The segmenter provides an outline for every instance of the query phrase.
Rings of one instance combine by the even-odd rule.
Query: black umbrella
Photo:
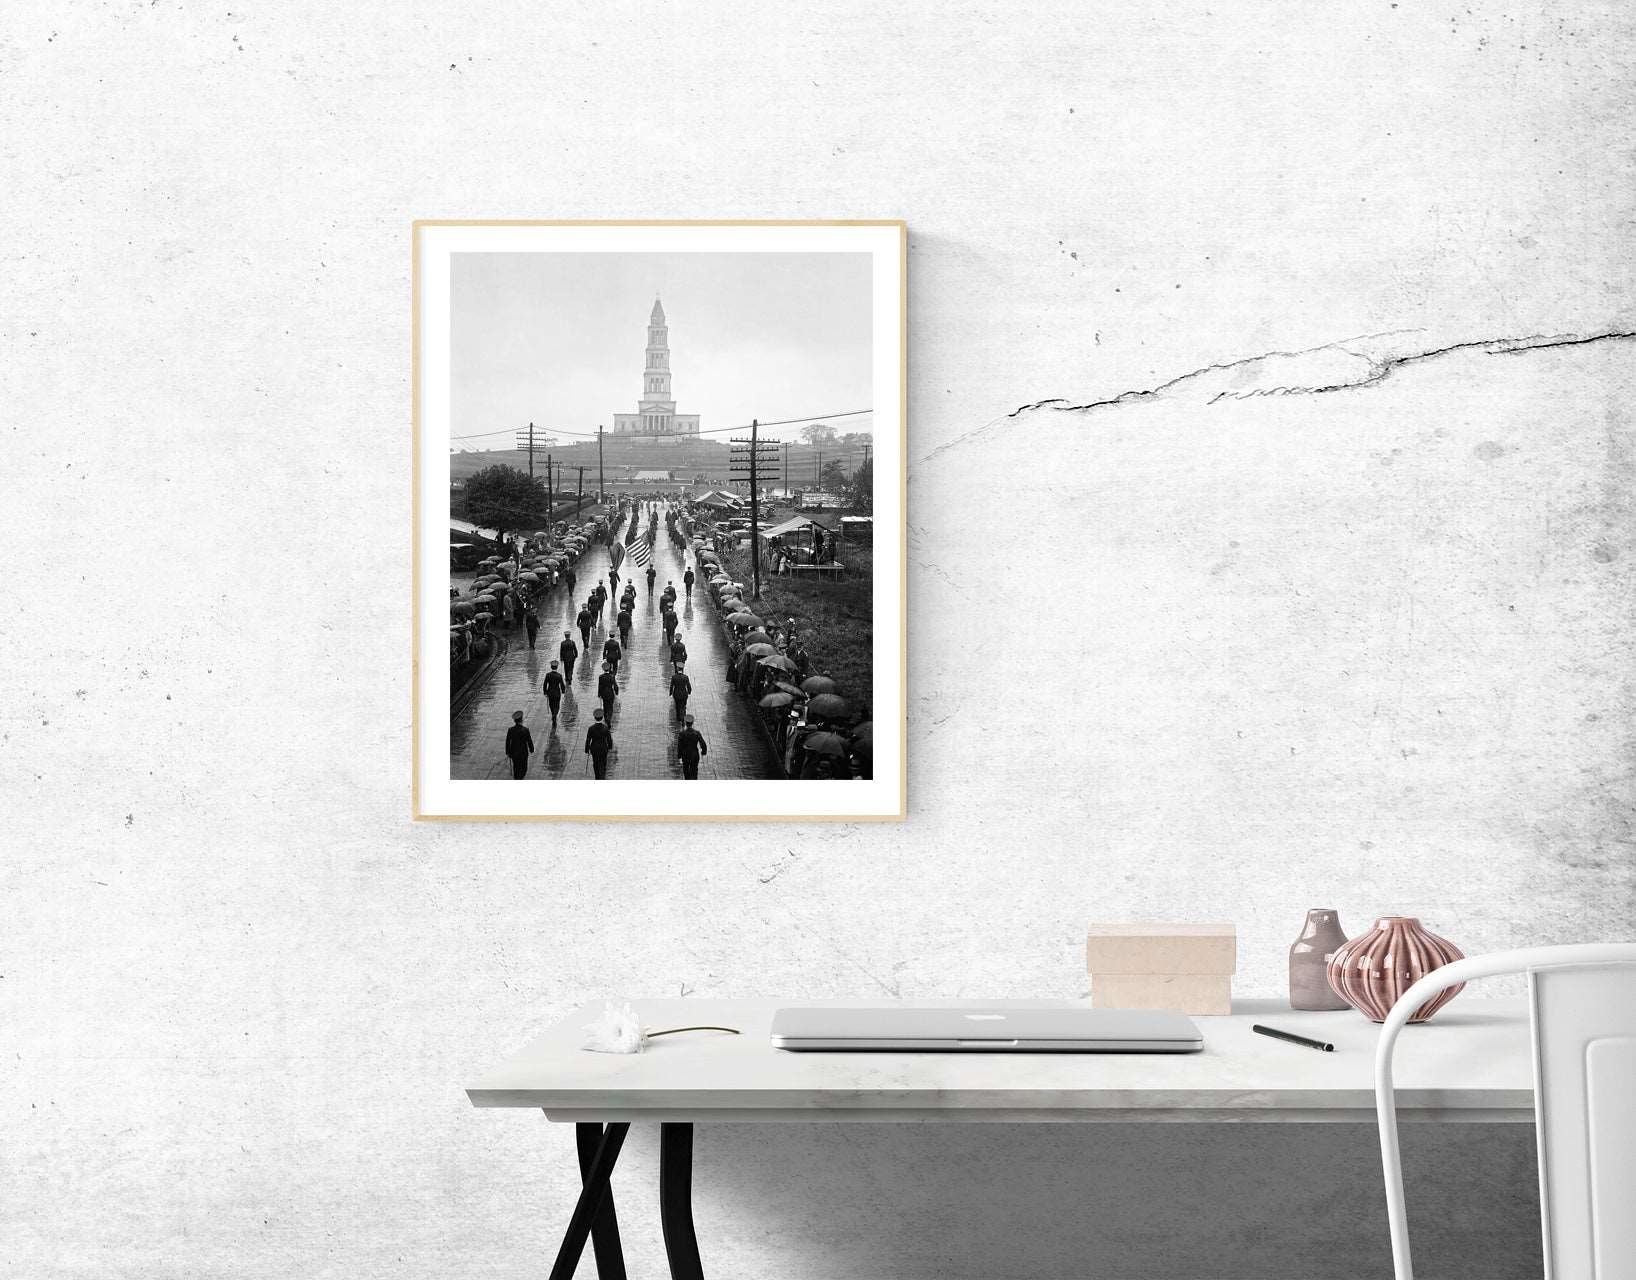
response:
[[[826,693],[814,696],[808,706],[808,716],[828,720],[838,720],[844,718],[850,711],[849,705],[844,698],[832,693]]]

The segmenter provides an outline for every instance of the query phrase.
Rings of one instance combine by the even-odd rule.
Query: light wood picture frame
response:
[[[413,224],[413,817],[428,820],[896,821],[906,816],[906,609],[907,227],[901,220],[763,221],[420,220]]]

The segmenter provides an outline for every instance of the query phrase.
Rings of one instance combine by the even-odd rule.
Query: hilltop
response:
[[[629,484],[639,471],[670,471],[673,483],[698,483],[725,487],[731,480],[729,444],[721,438],[636,439],[606,435],[603,439],[603,469],[609,486]],[[596,486],[598,452],[596,440],[580,440],[535,450],[535,473],[543,479],[546,453],[558,467],[559,485],[570,491],[578,483],[575,468],[584,466],[587,491]],[[792,443],[779,456],[788,458],[789,471],[796,484],[816,482],[820,453],[824,462],[840,459],[850,474],[863,460],[860,446],[837,445],[816,449],[804,443]],[[485,467],[500,464],[528,470],[527,452],[511,449],[451,453],[450,480],[461,481]]]

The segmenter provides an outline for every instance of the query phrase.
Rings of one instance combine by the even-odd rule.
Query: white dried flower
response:
[[[623,1054],[641,1053],[643,1042],[643,1031],[638,1016],[628,1003],[618,1004],[608,1000],[601,1015],[587,1027],[583,1048],[590,1051]]]

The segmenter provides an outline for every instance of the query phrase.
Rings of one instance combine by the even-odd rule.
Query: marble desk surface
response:
[[[649,1041],[640,1055],[614,1055],[583,1050],[584,1028],[600,1014],[601,1004],[587,1005],[553,1026],[466,1090],[474,1106],[541,1108],[553,1121],[1050,1121],[1360,1122],[1374,1119],[1373,1062],[1379,1027],[1353,1012],[1296,1013],[1280,1001],[1235,1001],[1232,1015],[1194,1018],[1204,1036],[1203,1052],[1184,1054],[794,1053],[771,1048],[768,1029],[775,1010],[789,1004],[873,1004],[866,1001],[660,999],[632,1002],[646,1029],[713,1023],[738,1028],[743,1034],[691,1033]],[[1397,1046],[1395,1071],[1400,1119],[1533,1122],[1532,1063],[1526,1000],[1484,1000],[1461,996],[1425,1024],[1406,1028]],[[1325,1053],[1251,1033],[1254,1021],[1332,1042],[1336,1051]]]

